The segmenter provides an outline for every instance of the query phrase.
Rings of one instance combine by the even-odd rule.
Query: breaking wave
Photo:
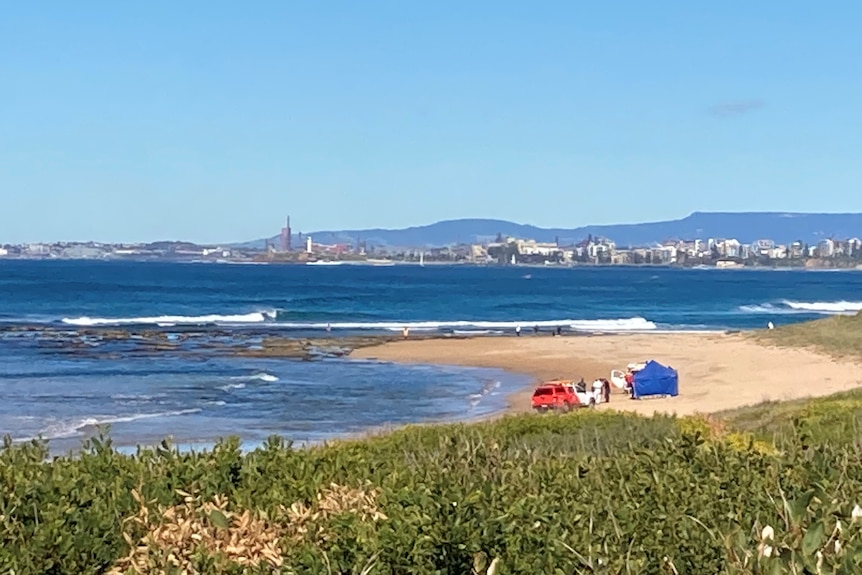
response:
[[[56,439],[74,437],[80,435],[88,428],[119,423],[127,423],[139,420],[186,415],[201,412],[199,408],[186,409],[154,413],[145,413],[120,416],[93,417],[80,419],[70,422],[59,422],[48,424],[39,432],[44,439]],[[25,438],[20,441],[28,441],[36,438]]]
[[[843,315],[852,315],[862,310],[862,302],[841,301],[829,302],[803,302],[788,300],[783,300],[777,303],[768,303],[756,305],[747,305],[739,306],[739,311],[752,314],[766,314],[781,315],[804,314]]]
[[[219,387],[218,389],[222,390],[223,391],[228,392],[232,389],[242,389],[246,387],[246,383],[235,383],[233,384],[227,384]]]
[[[834,313],[853,313],[862,311],[862,302],[839,301],[835,302],[801,302],[786,300],[781,303],[794,310],[800,310],[809,312],[833,314]]]
[[[274,321],[276,317],[276,311],[264,311],[237,315],[170,316],[137,317],[125,318],[93,318],[89,317],[63,318],[62,323],[69,325],[88,327],[97,326],[143,325],[148,324],[166,326],[172,326],[180,324],[188,325],[211,324],[227,324],[260,323],[268,321]]]
[[[514,330],[518,325],[523,330],[528,331],[535,327],[542,329],[558,327],[575,331],[640,331],[657,329],[656,324],[641,317],[585,320],[579,319],[499,321],[467,320],[439,321],[388,321],[374,320],[366,314],[359,314],[350,321],[337,321],[344,315],[330,313],[331,318],[317,314],[294,313],[282,310],[271,310],[235,315],[163,316],[117,317],[67,317],[62,319],[63,324],[80,327],[100,327],[142,325],[152,325],[166,327],[181,325],[215,325],[264,324],[282,329],[310,329],[400,331],[405,327],[412,331],[452,331],[476,334],[492,334],[504,330]],[[317,317],[303,317],[303,315],[317,315]]]
[[[811,313],[800,310],[796,310],[778,305],[767,303],[766,304],[752,305],[742,305],[737,309],[742,313],[746,314],[767,315],[788,315],[804,313]]]
[[[324,329],[328,327],[332,329],[373,330],[399,331],[406,327],[413,331],[466,330],[513,330],[519,326],[526,331],[535,327],[542,329],[561,327],[577,331],[640,331],[657,329],[656,324],[641,317],[619,319],[579,320],[572,319],[531,321],[487,321],[473,320],[451,321],[357,322],[309,323],[289,322],[279,322],[279,327],[302,329]]]
[[[230,378],[234,380],[245,381],[253,381],[276,382],[280,380],[277,376],[270,374],[266,372],[261,372],[246,376],[239,376]]]
[[[452,332],[457,335],[502,335],[504,332],[501,330],[489,330],[485,329],[467,330],[460,330],[456,329]]]

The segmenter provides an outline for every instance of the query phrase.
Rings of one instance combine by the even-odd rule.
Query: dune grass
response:
[[[759,330],[750,335],[761,343],[783,347],[809,348],[835,357],[846,358],[862,359],[862,312],[852,316],[836,316],[813,321],[778,327],[772,330]]]
[[[736,432],[749,433],[756,437],[778,445],[788,436],[801,437],[806,442],[815,441],[820,444],[852,444],[859,438],[862,427],[862,389],[853,390],[815,399],[803,399],[788,401],[770,401],[714,414],[710,418],[720,422],[723,426]]]

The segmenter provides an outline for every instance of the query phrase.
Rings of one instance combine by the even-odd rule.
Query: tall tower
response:
[[[281,232],[280,241],[280,250],[283,252],[287,252],[291,251],[291,235],[292,235],[290,223],[290,218],[291,217],[287,216],[286,221],[286,225],[282,228]]]

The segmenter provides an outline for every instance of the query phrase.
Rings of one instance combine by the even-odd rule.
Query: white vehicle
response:
[[[610,376],[610,380],[614,385],[616,387],[621,390],[625,389],[627,384],[626,379],[626,373],[620,370],[611,370]]]
[[[629,363],[626,367],[626,372],[619,370],[612,370],[610,374],[610,380],[613,385],[619,389],[624,391],[629,392],[629,385],[627,381],[627,376],[631,376],[644,368],[646,364],[644,361],[639,363]]]
[[[599,404],[605,402],[605,398],[603,392],[604,383],[599,378],[592,383],[592,387],[584,391],[580,391],[577,385],[573,385],[574,391],[581,407],[594,407]]]

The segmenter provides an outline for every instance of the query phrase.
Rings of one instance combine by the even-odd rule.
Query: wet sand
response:
[[[496,337],[452,340],[434,339],[397,341],[355,350],[350,357],[409,363],[430,363],[478,367],[493,367],[530,375],[538,382],[558,377],[577,380],[582,377],[589,382],[599,377],[608,377],[611,369],[625,369],[626,364],[654,359],[679,371],[679,397],[642,400],[630,400],[616,388],[609,404],[602,404],[599,409],[620,409],[644,414],[673,413],[680,415],[717,412],[771,400],[779,401],[826,395],[862,386],[862,364],[848,360],[839,360],[807,350],[768,347],[754,341],[744,334],[662,333],[555,337],[549,336]],[[510,410],[515,412],[529,411],[533,385],[509,396]]]

